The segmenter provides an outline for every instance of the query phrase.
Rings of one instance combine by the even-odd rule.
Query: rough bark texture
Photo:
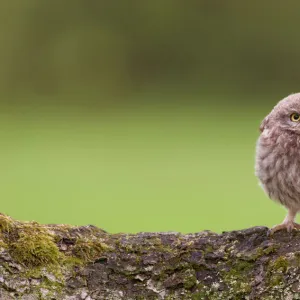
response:
[[[164,233],[110,234],[93,226],[76,227],[65,225],[43,225],[33,222],[18,222],[5,215],[0,215],[0,300],[17,299],[35,300],[40,299],[83,299],[87,300],[98,299],[246,299],[300,299],[300,233],[296,231],[289,233],[282,231],[268,237],[268,228],[258,227],[219,234],[207,231],[193,234],[184,234],[170,232]]]

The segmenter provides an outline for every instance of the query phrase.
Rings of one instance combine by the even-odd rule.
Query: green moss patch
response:
[[[108,251],[110,249],[109,246],[104,243],[97,240],[88,239],[84,238],[79,238],[76,242],[72,252],[74,256],[86,262],[90,262],[94,261],[99,258],[104,251]]]
[[[105,251],[109,251],[111,248],[96,236],[94,236],[92,232],[86,236],[77,232],[75,238],[73,235],[74,244],[69,247],[69,251],[61,252],[57,245],[60,241],[61,232],[63,232],[63,236],[72,236],[68,232],[72,230],[72,226],[58,225],[54,228],[58,230],[58,234],[53,234],[53,227],[40,224],[36,222],[18,222],[7,216],[0,214],[0,247],[4,247],[8,249],[12,257],[19,263],[26,267],[31,268],[53,265],[62,265],[66,263],[67,265],[87,263],[99,258]]]
[[[286,272],[289,265],[288,259],[282,256],[279,256],[276,260],[270,263],[269,267],[270,271],[281,272],[285,273]]]
[[[14,226],[14,222],[12,218],[8,216],[1,214],[0,215],[0,230],[1,232],[5,232],[9,233],[12,229]]]
[[[29,267],[33,267],[48,264],[58,264],[60,259],[62,259],[62,255],[54,241],[53,235],[50,234],[48,230],[37,224],[25,224],[20,228],[18,228],[16,241],[12,242],[9,246],[10,252],[13,258],[17,261]]]

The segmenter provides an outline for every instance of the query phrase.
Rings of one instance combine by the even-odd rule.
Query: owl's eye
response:
[[[296,113],[292,113],[294,114],[291,114],[290,119],[291,121],[295,122],[299,122],[300,120],[300,114]]]

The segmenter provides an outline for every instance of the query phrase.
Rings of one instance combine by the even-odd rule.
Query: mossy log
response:
[[[0,299],[5,300],[17,299],[32,300],[44,299],[89,300],[96,299],[213,299],[217,300],[226,299],[282,299],[287,300],[300,299],[300,233],[296,231],[289,233],[282,231],[269,236],[267,227],[258,227],[219,234],[208,231],[191,234],[183,234],[172,232],[160,233],[110,234],[94,226],[42,225],[35,222],[19,222],[5,215],[0,215]]]

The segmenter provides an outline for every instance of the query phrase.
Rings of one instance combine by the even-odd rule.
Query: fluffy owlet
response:
[[[300,92],[289,96],[280,101],[266,117],[262,122],[260,128],[261,133],[257,143],[255,172],[260,181],[262,187],[271,199],[280,203],[287,208],[288,212],[286,217],[282,223],[273,227],[271,233],[284,228],[290,231],[295,228],[300,230],[300,224],[295,223],[295,218],[298,211],[300,211]]]

